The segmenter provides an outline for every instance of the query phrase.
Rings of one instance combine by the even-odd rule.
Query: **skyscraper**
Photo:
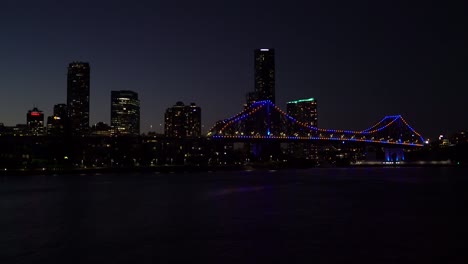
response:
[[[30,134],[35,136],[44,134],[44,113],[37,108],[35,106],[33,109],[28,111],[27,116],[27,126]]]
[[[69,64],[67,79],[67,107],[70,127],[72,135],[76,136],[80,136],[88,134],[89,128],[89,111],[90,89],[90,68],[89,63],[81,62],[74,62]]]
[[[165,135],[169,137],[183,138],[186,137],[197,137],[201,136],[201,108],[192,103],[190,105],[186,105],[182,102],[177,102],[174,106],[167,109],[165,113]]]
[[[269,100],[275,103],[275,56],[274,49],[256,49],[254,52],[255,81],[255,100]]]
[[[243,108],[246,109],[254,102],[259,101],[269,100],[273,103],[275,103],[275,66],[274,49],[254,49],[254,83],[255,81],[254,91],[246,93],[246,103]],[[279,113],[268,113],[269,117],[266,119],[271,120],[271,129],[267,127],[265,123],[261,120],[251,120],[246,123],[244,133],[251,135],[270,135],[269,132],[277,130],[277,126],[279,122]]]
[[[294,118],[298,121],[312,127],[318,127],[317,101],[313,98],[307,98],[294,101],[287,102],[287,114]],[[289,151],[294,157],[299,158],[304,158],[310,160],[318,160],[318,148],[311,143],[303,143],[289,143]],[[302,135],[305,136],[311,136],[313,137],[318,135],[317,131],[309,131],[309,135]],[[288,127],[288,134],[292,134],[295,130],[292,126],[292,121],[291,123],[291,127]]]
[[[135,92],[127,90],[122,90],[120,91],[111,91],[111,126],[113,134],[136,135],[140,135],[140,102],[138,98],[138,94]]]

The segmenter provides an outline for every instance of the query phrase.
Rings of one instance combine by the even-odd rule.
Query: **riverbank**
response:
[[[263,163],[243,165],[204,166],[182,165],[173,165],[145,167],[119,167],[85,168],[63,169],[48,169],[48,168],[29,170],[14,170],[4,169],[0,171],[0,176],[21,176],[44,175],[75,175],[106,174],[111,173],[116,174],[153,172],[156,173],[191,173],[215,171],[249,171],[253,170],[257,171],[270,170],[299,169],[322,168],[322,169],[331,168],[347,168],[384,167],[391,167],[395,168],[404,167],[467,167],[463,164],[456,164],[448,162],[364,162],[338,166],[330,164],[321,164],[317,166],[306,165],[300,166],[287,164],[269,163]]]
[[[86,168],[64,169],[47,169],[47,168],[32,170],[1,170],[0,175],[22,176],[37,175],[69,175],[92,174],[97,174],[112,173],[116,174],[134,172],[148,172],[171,173],[197,172],[214,171],[223,170],[221,171],[240,170],[244,169],[243,166],[155,166],[151,167],[118,167]]]

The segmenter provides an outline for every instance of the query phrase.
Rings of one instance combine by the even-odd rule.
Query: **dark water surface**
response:
[[[459,168],[362,168],[358,169],[321,169],[280,171],[222,172],[183,174],[127,174],[0,177],[0,263],[279,263],[468,263],[468,170]]]

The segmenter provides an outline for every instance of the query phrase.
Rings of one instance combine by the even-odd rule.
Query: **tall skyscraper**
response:
[[[255,82],[254,91],[246,93],[246,103],[243,108],[247,109],[253,102],[260,101],[269,100],[273,103],[275,103],[275,66],[274,49],[254,49],[254,74]],[[269,117],[266,119],[271,120],[268,128],[263,120],[251,120],[246,122],[244,133],[250,135],[270,135],[271,132],[275,133],[278,127],[279,119],[280,118],[278,113],[268,113]]]
[[[274,49],[256,49],[254,52],[255,81],[255,100],[269,100],[275,103],[275,54]],[[252,95],[249,97],[252,98]]]
[[[186,105],[182,102],[177,102],[174,106],[167,109],[165,113],[165,135],[169,137],[183,138],[186,137],[197,137],[201,136],[201,108],[192,103],[190,105]]]
[[[44,133],[44,115],[42,111],[35,107],[33,109],[28,111],[27,116],[27,126],[29,133],[29,134],[37,136],[38,135],[43,135]]]
[[[67,106],[70,128],[72,135],[77,136],[87,135],[89,131],[89,123],[90,79],[90,68],[89,63],[81,62],[74,62],[69,64],[67,79]]]
[[[138,94],[135,92],[127,90],[123,90],[119,91],[111,91],[111,126],[113,134],[134,135],[140,135],[140,102],[138,98]]]

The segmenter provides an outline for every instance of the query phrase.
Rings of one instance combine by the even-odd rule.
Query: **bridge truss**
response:
[[[372,143],[387,145],[412,146],[424,146],[424,138],[410,126],[408,122],[400,115],[386,116],[374,125],[366,129],[358,131],[333,129],[325,129],[310,126],[293,118],[268,100],[255,102],[235,116],[216,123],[209,131],[207,137],[214,139],[236,139],[240,140],[259,139],[266,140],[273,139],[288,141],[300,140],[301,141],[342,141]]]

